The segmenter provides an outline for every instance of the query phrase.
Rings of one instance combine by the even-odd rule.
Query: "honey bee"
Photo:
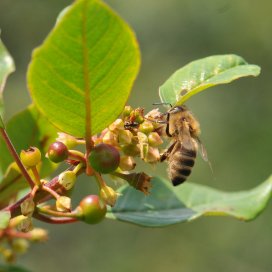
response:
[[[200,130],[200,126],[198,122],[186,106],[176,106],[170,109],[167,113],[166,132],[167,136],[173,139],[171,144],[167,150],[162,154],[160,159],[161,161],[168,160],[168,174],[174,186],[182,184],[189,176],[195,163],[195,161],[199,146],[201,146],[201,154],[204,160],[208,161],[207,155],[205,150],[199,139]]]

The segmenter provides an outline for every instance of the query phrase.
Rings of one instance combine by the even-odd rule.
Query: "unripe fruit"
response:
[[[68,158],[69,153],[68,150],[67,146],[64,143],[60,142],[54,142],[49,146],[47,154],[48,158],[53,162],[58,163],[63,161]]]
[[[119,165],[120,161],[120,154],[118,150],[112,146],[107,144],[102,143],[94,147],[88,159],[90,164],[95,171],[106,174],[106,173],[110,173],[117,169]]]
[[[89,224],[95,224],[100,222],[105,216],[107,210],[104,202],[100,200],[100,198],[96,195],[90,195],[81,200],[81,201],[78,208],[80,215],[79,214],[79,219]]]
[[[58,180],[59,184],[61,184],[66,190],[70,190],[74,185],[76,180],[76,174],[72,171],[66,170],[68,171],[63,172],[59,175]]]
[[[35,147],[30,147],[30,148],[26,150],[22,150],[20,154],[20,158],[24,166],[30,168],[38,165],[38,164],[41,160],[41,153],[39,149]]]

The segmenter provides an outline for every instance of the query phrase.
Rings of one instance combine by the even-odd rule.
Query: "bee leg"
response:
[[[168,147],[166,151],[161,154],[160,155],[160,162],[162,162],[167,159],[170,155],[176,148],[175,148],[177,144],[176,140],[175,142],[174,142]]]

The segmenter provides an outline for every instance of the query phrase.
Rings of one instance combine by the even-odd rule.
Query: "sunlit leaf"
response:
[[[216,55],[194,61],[188,64],[174,73],[159,89],[159,94],[162,102],[169,103],[173,105],[181,105],[189,98],[197,93],[206,89],[217,85],[229,83],[239,78],[249,76],[258,76],[260,72],[260,67],[256,65],[250,65],[242,58],[236,55]]]
[[[0,38],[0,114],[4,113],[3,112],[3,92],[6,80],[9,74],[12,73],[15,69],[14,61],[5,47],[3,43]],[[0,33],[1,35],[1,30]]]
[[[40,47],[34,51],[33,57],[28,72],[28,84],[34,103],[45,116],[61,130],[72,135],[81,137],[85,136],[85,129],[86,121],[91,117],[91,127],[92,135],[100,132],[117,118],[121,112],[128,98],[133,83],[138,72],[140,61],[139,51],[136,39],[133,33],[126,23],[101,1],[95,0],[78,0],[61,14],[55,27]],[[90,94],[90,102],[88,102],[88,94]]]
[[[272,175],[269,179],[257,187],[247,191],[236,192],[230,193],[217,190],[205,186],[194,184],[189,182],[177,187],[173,187],[169,181],[159,178],[154,178],[152,181],[153,187],[150,195],[146,196],[131,187],[127,186],[123,187],[120,191],[122,195],[118,200],[116,205],[107,213],[107,217],[111,219],[115,219],[149,227],[158,227],[165,226],[177,223],[191,221],[201,216],[213,215],[214,216],[229,216],[246,221],[254,219],[257,215],[263,211],[272,195]]]

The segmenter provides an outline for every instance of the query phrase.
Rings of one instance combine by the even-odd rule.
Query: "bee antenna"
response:
[[[152,105],[170,105],[170,107],[172,107],[171,103],[165,102],[154,102],[156,103],[152,103]]]

